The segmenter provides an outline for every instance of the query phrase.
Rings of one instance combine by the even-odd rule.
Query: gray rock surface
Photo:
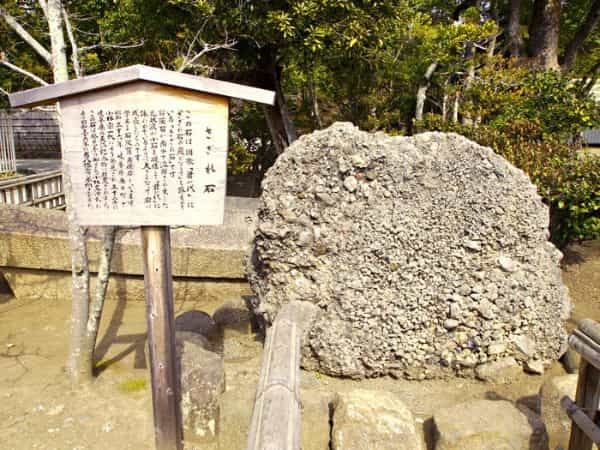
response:
[[[548,442],[545,428],[540,418],[530,411],[525,409],[519,409],[508,401],[474,400],[465,403],[441,409],[434,414],[434,423],[436,435],[435,450],[548,450]]]
[[[522,374],[522,370],[515,359],[512,357],[508,357],[482,364],[476,367],[475,373],[477,378],[483,381],[487,381],[501,384],[513,382],[516,379]]]
[[[224,366],[222,356],[210,350],[211,344],[204,336],[190,331],[177,331],[176,335],[177,355],[181,380],[181,405],[184,440],[188,442],[195,442],[200,443],[215,441],[219,430],[220,410],[220,397],[224,390]]]
[[[331,449],[336,450],[421,450],[423,446],[411,412],[395,394],[388,392],[357,389],[349,392],[338,394],[334,404],[334,408]]]
[[[555,360],[564,352],[566,335],[561,322],[569,315],[570,303],[559,270],[560,251],[547,242],[548,212],[527,176],[495,153],[456,134],[427,133],[408,138],[365,133],[345,122],[300,138],[277,161],[265,177],[253,254],[249,266],[249,280],[260,301],[257,311],[271,321],[283,303],[298,300],[314,303],[321,309],[303,346],[303,366],[334,375],[357,378],[402,372],[408,377],[422,379],[459,371],[468,376],[480,364],[506,357],[515,357],[521,364],[526,360]]]

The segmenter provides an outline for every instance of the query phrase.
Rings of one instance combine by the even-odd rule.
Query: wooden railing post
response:
[[[588,319],[583,319],[578,325],[578,329],[574,330],[569,338],[569,345],[581,355],[581,361],[579,371],[576,398],[574,403],[567,397],[563,398],[561,402],[567,413],[573,422],[571,432],[569,446],[569,450],[591,450],[594,443],[600,444],[599,408],[600,400],[600,324]]]

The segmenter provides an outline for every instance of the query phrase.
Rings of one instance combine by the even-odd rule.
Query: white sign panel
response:
[[[226,183],[228,100],[223,97],[186,91],[144,82],[138,82],[60,100],[60,106],[63,119],[64,159],[71,176],[77,222],[82,225],[211,225],[222,223]]]

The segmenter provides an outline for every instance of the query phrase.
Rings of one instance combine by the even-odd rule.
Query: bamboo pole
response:
[[[170,232],[167,226],[141,226],[144,266],[144,278],[151,376],[156,450],[182,450],[182,425],[180,405],[180,383],[176,368],[176,356],[171,263]]]
[[[314,315],[315,305],[305,302],[292,302],[283,306],[272,326],[267,329],[261,370],[250,427],[246,450],[300,450],[300,427],[301,409],[299,392],[300,378],[300,345],[303,331]]]

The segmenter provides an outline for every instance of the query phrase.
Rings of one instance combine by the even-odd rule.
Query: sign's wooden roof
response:
[[[32,106],[54,102],[62,98],[76,95],[91,91],[103,89],[122,84],[138,81],[144,81],[221,96],[236,98],[272,105],[274,101],[275,93],[271,91],[228,82],[221,81],[142,65],[136,65],[88,76],[59,83],[10,94],[9,99],[12,107]]]

